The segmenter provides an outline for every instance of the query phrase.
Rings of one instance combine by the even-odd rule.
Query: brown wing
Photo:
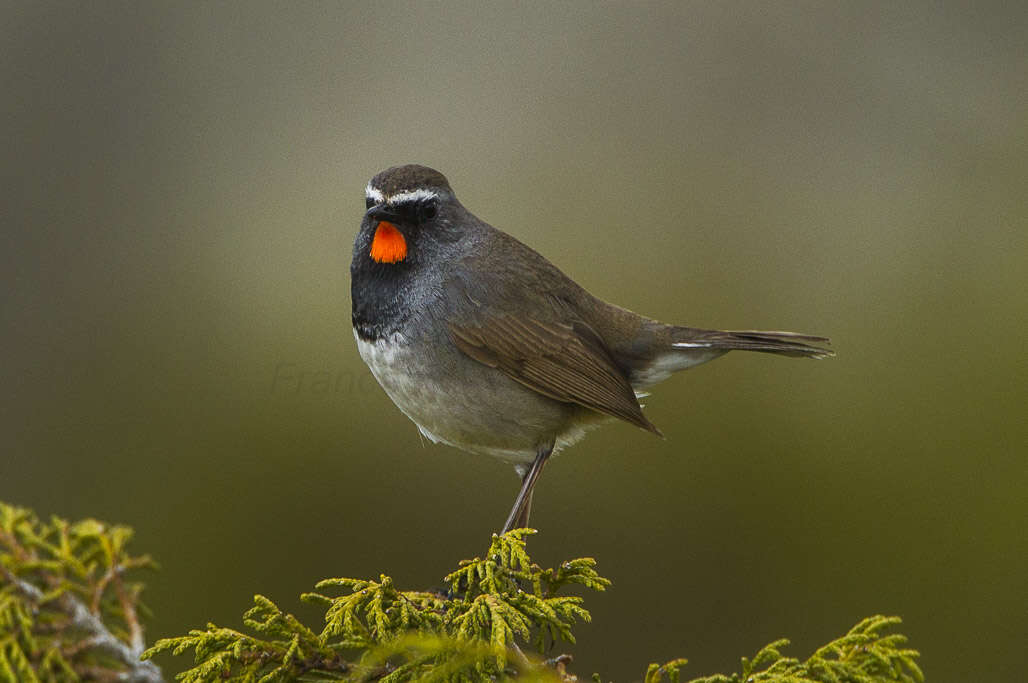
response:
[[[542,394],[559,401],[578,404],[593,410],[616,417],[660,435],[660,431],[644,416],[631,386],[623,373],[614,362],[602,339],[585,322],[575,321],[570,323],[542,322],[525,317],[508,314],[489,318],[477,324],[461,325],[450,323],[452,337],[458,348],[470,358],[501,371],[513,379]]]

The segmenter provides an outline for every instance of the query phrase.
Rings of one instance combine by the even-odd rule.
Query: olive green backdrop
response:
[[[131,524],[164,569],[149,580],[150,639],[213,621],[235,625],[257,590],[297,609],[296,596],[322,577],[393,574],[403,586],[431,586],[461,558],[481,552],[508,510],[518,483],[509,466],[423,442],[370,378],[351,341],[348,268],[367,178],[388,165],[417,161],[443,170],[469,209],[540,250],[596,294],[654,317],[700,326],[787,329],[831,335],[839,357],[821,363],[738,353],[668,381],[648,400],[647,413],[669,438],[611,424],[550,464],[537,492],[532,549],[540,563],[593,554],[615,587],[588,600],[596,621],[578,630],[576,671],[631,681],[649,660],[687,655],[693,676],[729,668],[773,637],[792,636],[797,656],[875,611],[903,616],[931,681],[1014,680],[1023,675],[1028,624],[1028,429],[1025,425],[1028,258],[1028,9],[1015,2],[817,3],[275,3],[97,3],[5,3],[0,20],[3,205],[0,499],[75,518],[90,515]]]

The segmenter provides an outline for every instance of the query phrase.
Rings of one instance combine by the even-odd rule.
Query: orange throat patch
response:
[[[370,255],[373,260],[379,263],[396,263],[405,259],[407,252],[406,240],[393,223],[382,221],[377,226],[370,250]]]

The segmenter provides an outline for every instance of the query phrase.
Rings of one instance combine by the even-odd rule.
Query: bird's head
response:
[[[358,249],[374,262],[380,264],[409,263],[420,258],[433,244],[453,241],[458,216],[463,209],[457,200],[446,178],[439,172],[427,167],[413,164],[389,168],[375,175],[365,187],[366,209],[358,238]]]

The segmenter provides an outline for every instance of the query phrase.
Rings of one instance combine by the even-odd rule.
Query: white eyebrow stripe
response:
[[[400,192],[387,198],[387,203],[391,205],[411,201],[416,201],[428,199],[433,199],[439,197],[436,192],[422,188],[416,190]]]
[[[365,191],[366,198],[374,200],[377,203],[382,203],[384,196],[382,192],[375,188],[369,183],[366,188]]]

